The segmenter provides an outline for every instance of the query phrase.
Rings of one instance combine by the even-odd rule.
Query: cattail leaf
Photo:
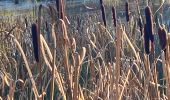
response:
[[[36,62],[39,62],[39,55],[37,54],[39,54],[38,41],[38,33],[37,24],[33,23],[31,28],[32,34],[32,39],[34,52],[34,55]]]

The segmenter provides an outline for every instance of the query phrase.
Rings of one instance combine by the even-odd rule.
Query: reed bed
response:
[[[0,83],[0,100],[24,100],[22,99],[31,100],[126,100],[130,99],[135,100],[140,100],[161,99],[166,100],[170,99],[170,33],[168,33],[166,26],[158,21],[158,26],[157,27],[153,18],[159,11],[160,7],[153,12],[149,4],[145,6],[144,15],[141,15],[142,11],[139,12],[139,6],[136,2],[138,8],[136,13],[132,13],[128,3],[130,2],[124,2],[125,6],[125,17],[120,17],[116,5],[108,6],[106,5],[104,0],[100,0],[99,5],[100,9],[92,12],[86,12],[79,14],[69,14],[65,9],[64,0],[56,0],[56,4],[38,5],[35,15],[30,15],[19,16],[15,18],[9,18],[0,21]]]

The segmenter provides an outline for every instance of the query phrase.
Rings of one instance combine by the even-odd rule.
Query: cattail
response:
[[[147,54],[151,53],[150,52],[150,44],[149,35],[147,31],[149,31],[147,29],[147,25],[145,23],[144,28],[144,43],[146,55]]]
[[[56,6],[58,14],[58,17],[63,20],[64,20],[65,17],[64,12],[64,6],[65,8],[64,0],[56,0]]]
[[[167,45],[170,45],[170,33],[167,33],[168,40],[167,38],[168,42],[167,40]]]
[[[105,9],[103,4],[103,0],[100,0],[101,9],[102,15],[102,19],[104,23],[105,27],[106,25],[106,20]]]
[[[143,35],[142,28],[143,30],[143,25],[141,15],[138,20],[138,25],[140,29],[141,35]]]
[[[112,8],[112,14],[114,26],[116,27],[117,23],[116,18],[116,10],[114,6]]]
[[[125,5],[126,17],[126,21],[129,22],[129,5],[127,1],[126,1]]]
[[[56,4],[57,12],[59,13],[60,4],[60,0],[56,0]]]
[[[56,4],[57,14],[58,18],[60,18],[60,4],[61,0],[56,0]]]
[[[153,44],[154,40],[153,29],[153,25],[152,14],[151,9],[148,5],[145,9],[146,25],[146,28],[148,33],[147,33],[149,37],[149,38]]]
[[[38,29],[37,24],[33,23],[31,28],[32,34],[33,47],[34,51],[34,55],[36,62],[39,62],[39,54],[38,56],[39,52],[38,48],[39,50],[38,45],[38,31],[37,27]]]
[[[158,32],[159,40],[161,47],[162,50],[165,50],[167,43],[167,32],[165,28],[166,27],[161,27],[159,24]]]
[[[65,8],[64,0],[60,0],[61,2],[60,1],[61,5],[61,8],[60,19],[64,20],[65,17],[64,12],[64,6]]]
[[[28,27],[28,22],[27,17],[24,18],[25,22],[25,27]]]

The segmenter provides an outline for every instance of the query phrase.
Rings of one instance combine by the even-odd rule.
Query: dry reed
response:
[[[146,15],[146,23],[145,28],[142,24],[142,14],[141,16],[138,10],[139,16],[134,15],[129,22],[125,29],[122,24],[125,20],[118,21],[116,14],[115,8],[112,8],[113,23],[115,28],[109,29],[108,25],[106,29],[106,21],[106,14],[105,10],[103,11],[105,18],[99,14],[102,10],[97,11],[94,13],[89,12],[71,16],[69,13],[65,16],[64,0],[56,0],[56,3],[53,8],[53,4],[49,6],[49,9],[45,10],[40,5],[39,8],[37,24],[33,23],[31,28],[29,24],[26,29],[21,25],[26,25],[26,21],[21,22],[13,29],[11,22],[4,24],[0,23],[0,28],[1,36],[4,41],[0,41],[0,67],[0,80],[2,80],[2,86],[0,81],[0,86],[2,87],[2,99],[6,99],[4,93],[7,92],[8,99],[13,99],[17,96],[22,99],[26,96],[30,100],[34,94],[36,99],[47,99],[50,97],[51,100],[55,99],[60,100],[60,99],[67,100],[87,100],[92,99],[96,100],[98,99],[109,100],[120,99],[118,100],[127,99],[161,99],[170,98],[169,90],[170,62],[169,64],[170,57],[169,53],[170,37],[169,33],[166,32],[165,28],[161,27],[158,29],[158,33],[162,50],[167,49],[161,52],[161,59],[158,52],[158,57],[152,57],[153,47],[153,42],[157,46],[157,39],[153,40],[153,31],[155,32],[156,27],[153,28],[153,23],[151,11],[149,7],[145,9]],[[33,45],[29,45],[31,41],[30,40],[31,32],[34,41],[38,41],[36,47],[38,51],[38,57],[41,64],[41,69],[39,73],[34,72],[35,65],[33,62],[37,60],[32,59],[34,50],[35,43],[33,41]],[[159,61],[163,66],[165,85],[160,83],[157,77],[159,77],[155,68],[161,67],[158,64]],[[45,93],[38,92],[38,87],[35,82],[40,73],[42,73],[42,79]],[[132,16],[134,12],[129,9],[130,0],[126,9],[128,13],[126,13],[129,17],[131,11]],[[131,39],[126,35],[128,29],[132,34],[133,39]],[[21,86],[17,86],[16,82],[20,77],[22,81]],[[52,35],[46,41],[46,31]],[[165,88],[166,94],[160,93],[162,91],[157,88]],[[28,24],[34,21],[35,17],[30,21],[29,17],[27,17]],[[143,32],[143,26],[144,28],[144,40],[139,34]],[[144,42],[145,48],[138,44],[138,42]],[[22,77],[17,75],[22,67]],[[104,25],[100,24],[100,15],[102,18]],[[100,0],[100,5],[104,7],[103,1]],[[138,21],[140,32],[138,30],[136,26]],[[50,19],[46,13],[49,14],[48,11],[50,11]],[[35,36],[33,33],[38,34],[39,38]],[[130,51],[126,53],[126,47]],[[10,85],[9,92],[6,90]],[[141,50],[145,49],[146,54]],[[41,13],[41,8],[42,10],[45,13]],[[138,34],[140,39],[138,41]],[[57,40],[59,37],[61,41]],[[157,47],[155,51],[157,54]],[[18,92],[19,96],[15,94]],[[57,10],[54,10],[56,6]],[[59,19],[56,19],[58,15]],[[136,18],[140,18],[137,21]],[[18,49],[15,49],[15,45]],[[50,86],[50,81],[51,83],[51,89]],[[1,92],[1,87],[0,88],[0,94]],[[107,6],[105,6],[107,11]]]
[[[22,55],[23,59],[25,63],[25,66],[28,72],[29,76],[30,77],[33,88],[33,91],[35,95],[35,99],[41,98],[39,96],[39,95],[35,82],[33,78],[33,76],[28,63],[25,55],[23,50],[21,46],[17,40],[13,35],[10,35],[13,39],[17,46]]]

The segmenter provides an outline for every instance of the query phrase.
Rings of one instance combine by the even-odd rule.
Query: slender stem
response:
[[[54,87],[55,73],[55,67],[56,53],[56,38],[54,30],[55,23],[54,25],[53,23],[52,28],[52,34],[54,45],[53,52],[53,56],[52,69],[52,76],[51,89],[50,100],[53,100],[54,94]]]

